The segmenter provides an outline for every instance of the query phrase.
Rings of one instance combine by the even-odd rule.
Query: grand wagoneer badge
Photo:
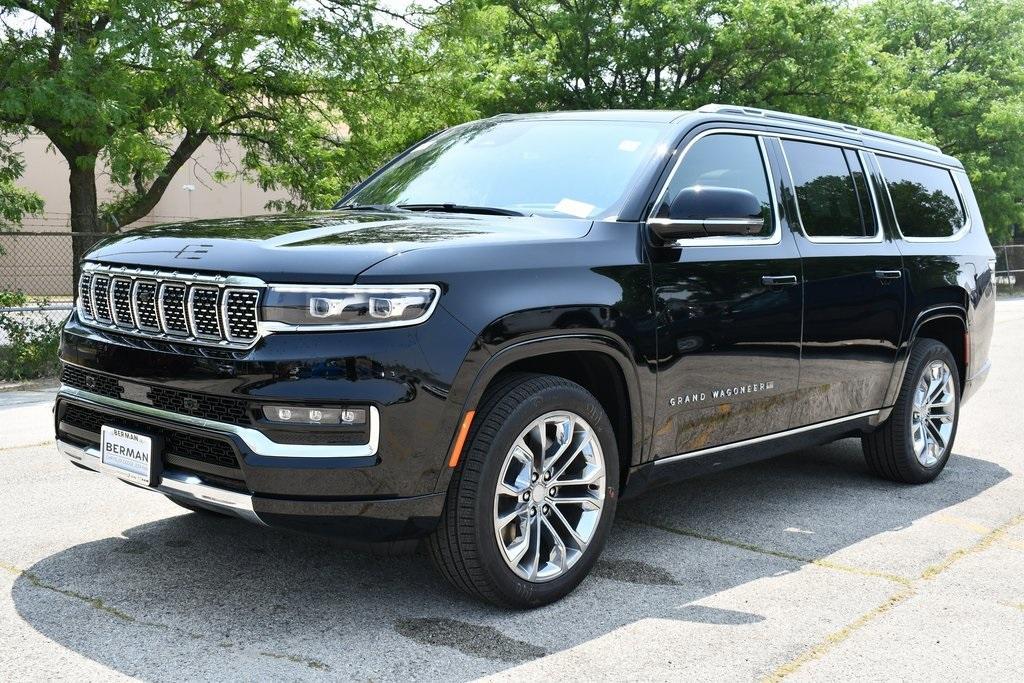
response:
[[[672,407],[695,403],[704,403],[710,400],[720,400],[748,394],[774,390],[774,381],[752,383],[730,387],[718,388],[708,391],[695,392],[670,398],[669,402]]]

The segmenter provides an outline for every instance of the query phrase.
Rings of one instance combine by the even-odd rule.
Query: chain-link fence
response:
[[[994,247],[996,254],[996,263],[995,274],[998,291],[1002,294],[1010,293],[1015,294],[1024,294],[1024,244],[1014,244],[1010,245],[1003,245]]]

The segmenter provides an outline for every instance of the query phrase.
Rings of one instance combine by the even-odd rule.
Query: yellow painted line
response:
[[[939,523],[984,535],[992,532],[991,528],[964,518],[952,515],[944,514],[940,514],[932,517],[933,520]]]
[[[829,635],[819,643],[779,667],[766,677],[766,681],[775,683],[792,674],[808,663],[820,658],[836,646],[846,640],[858,630],[907,600],[916,593],[916,583],[932,580],[966,557],[976,554],[1004,540],[1010,529],[1024,522],[1024,515],[1018,515],[997,527],[970,546],[956,550],[940,562],[926,568],[917,579],[907,585],[904,589],[890,597],[887,601],[865,613],[849,624]]]
[[[864,576],[884,579],[902,585],[909,585],[911,581],[909,578],[886,572],[879,571],[848,565],[825,559],[800,556],[783,551],[763,547],[741,541],[716,536],[689,529],[675,527],[655,522],[629,517],[623,519],[636,524],[649,526],[671,533],[721,544],[744,550],[823,568]]]
[[[14,451],[24,449],[36,448],[54,444],[54,440],[52,438],[42,442],[31,444],[27,444],[16,446],[9,446],[0,448],[0,453],[4,453],[10,451]]]

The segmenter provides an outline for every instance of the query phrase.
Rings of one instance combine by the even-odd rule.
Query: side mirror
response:
[[[669,206],[667,214],[651,218],[648,222],[652,231],[663,241],[673,241],[678,239],[723,236],[750,236],[759,234],[764,226],[761,202],[751,193],[742,189],[707,186],[691,186],[680,191]]]

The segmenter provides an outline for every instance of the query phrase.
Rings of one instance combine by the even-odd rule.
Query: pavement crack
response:
[[[769,683],[775,683],[794,673],[809,662],[818,659],[866,625],[903,603],[916,594],[918,584],[933,580],[962,559],[981,552],[1002,541],[1012,528],[1024,522],[1024,514],[1014,517],[995,528],[971,545],[954,551],[942,561],[926,568],[917,579],[908,583],[902,590],[893,595],[882,604],[863,614],[851,623],[832,633],[819,643],[779,667],[764,679]],[[1024,609],[1024,606],[1012,605],[1008,605]]]
[[[211,639],[203,635],[175,626],[140,619],[106,603],[102,598],[81,593],[48,582],[34,572],[0,561],[0,569],[12,575],[17,579],[23,579],[36,589],[49,591],[74,600],[108,615],[120,621],[136,626],[160,629],[176,633],[191,639],[207,641]],[[260,655],[300,664],[313,669],[331,671],[326,663],[313,659],[286,653],[259,652]],[[232,643],[219,640],[215,643],[220,647],[228,649],[232,648]]]
[[[868,569],[845,564],[825,559],[802,556],[769,548],[765,548],[754,544],[704,533],[689,529],[676,527],[646,520],[630,517],[626,517],[622,520],[647,526],[671,533],[725,545],[739,549],[800,563],[813,565],[822,568],[869,577],[880,578],[901,585],[907,585],[911,584],[911,579],[896,574]]]
[[[258,653],[262,656],[280,660],[286,660],[293,663],[301,664],[309,668],[324,671],[330,671],[331,667],[324,662],[314,659],[291,654],[267,652],[262,651]]]

